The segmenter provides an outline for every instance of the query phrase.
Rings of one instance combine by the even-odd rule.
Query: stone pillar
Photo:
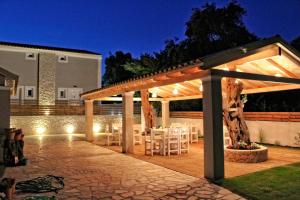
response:
[[[38,77],[38,99],[39,105],[55,105],[55,98],[56,90],[55,86],[56,78],[56,67],[57,57],[55,54],[45,53],[40,53],[39,56]]]
[[[5,137],[5,129],[10,127],[10,89],[9,87],[5,87],[5,77],[0,74],[0,163],[3,163],[3,144]]]
[[[93,141],[93,100],[85,100],[85,108],[86,124],[86,137],[87,141]]]
[[[127,92],[122,95],[123,110],[122,123],[122,152],[125,153],[133,153],[134,151],[134,146],[133,127],[134,118],[133,111],[133,96],[134,92]]]
[[[143,133],[145,130],[145,120],[144,113],[142,107],[141,108],[141,129]]]
[[[0,76],[0,134],[4,134],[4,129],[10,127],[10,89],[9,87],[5,87],[5,77],[1,75]]]
[[[164,128],[169,127],[169,116],[170,118],[169,114],[170,116],[169,109],[169,101],[161,101],[162,111],[162,127]]]
[[[222,77],[212,76],[210,75],[202,79],[203,91],[203,107],[204,145],[204,176],[209,179],[216,180],[224,178],[224,155],[223,136],[222,103],[221,78]]]

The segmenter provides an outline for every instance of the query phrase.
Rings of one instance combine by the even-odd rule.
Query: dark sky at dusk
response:
[[[218,6],[222,6],[226,5],[228,1],[220,0],[213,1],[193,0],[25,0],[0,0],[0,13],[1,17],[0,24],[0,40],[4,41],[45,45],[91,50],[102,54],[104,59],[109,53],[118,50],[129,52],[138,57],[141,53],[150,53],[161,50],[164,46],[164,41],[176,37],[184,39],[185,23],[190,17],[192,8],[203,6],[205,2],[215,2]],[[249,30],[261,37],[269,37],[276,34],[280,34],[285,39],[289,41],[300,35],[300,0],[237,0],[247,11],[244,21]]]

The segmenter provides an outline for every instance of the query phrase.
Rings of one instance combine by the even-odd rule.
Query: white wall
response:
[[[300,122],[285,122],[263,121],[246,121],[250,132],[250,136],[252,141],[255,142],[260,142],[259,137],[259,132],[263,132],[262,133],[264,139],[262,143],[275,144],[283,146],[300,147],[300,146],[296,144],[295,136],[296,137],[298,137],[297,133],[300,133]],[[203,133],[203,119],[196,119],[176,118],[170,118],[170,123],[178,123],[197,124],[201,131],[201,135],[206,133]],[[158,119],[158,124],[160,125],[161,124],[161,120],[159,117]]]

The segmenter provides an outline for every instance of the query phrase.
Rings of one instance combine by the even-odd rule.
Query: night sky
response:
[[[206,2],[216,2],[217,6],[222,6],[226,5],[228,1],[178,0],[67,0],[0,0],[1,19],[0,22],[0,40],[4,41],[24,43],[83,49],[94,51],[102,54],[104,59],[110,52],[114,52],[120,50],[127,52],[131,52],[134,56],[138,56],[142,53],[150,53],[161,50],[164,46],[164,41],[176,37],[184,39],[185,23],[190,17],[192,8],[202,6]],[[240,0],[238,1],[247,11],[244,21],[251,32],[253,32],[260,37],[269,37],[279,33],[285,39],[289,41],[300,35],[300,0]]]

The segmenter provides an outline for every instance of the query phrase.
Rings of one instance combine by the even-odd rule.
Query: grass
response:
[[[225,179],[221,182],[219,184],[228,189],[248,199],[257,200],[300,200],[300,163],[296,163],[294,164],[277,167],[270,169],[238,177],[231,178]]]

